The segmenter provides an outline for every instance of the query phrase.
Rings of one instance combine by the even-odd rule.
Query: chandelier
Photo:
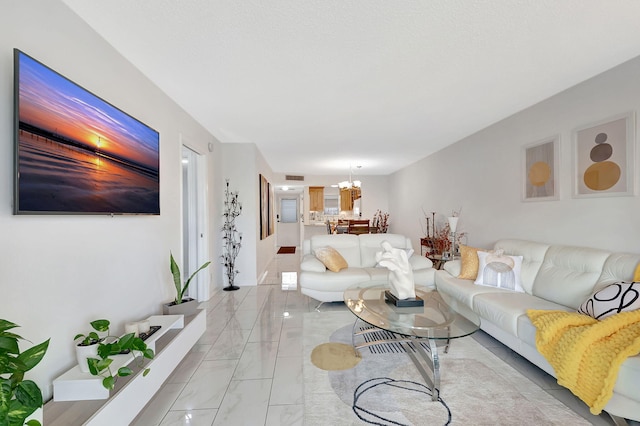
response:
[[[361,181],[357,180],[353,181],[352,178],[352,169],[350,165],[349,172],[349,180],[347,181],[342,181],[337,184],[340,189],[344,189],[359,188],[361,187]],[[359,166],[358,164],[357,169],[361,168],[360,164]]]

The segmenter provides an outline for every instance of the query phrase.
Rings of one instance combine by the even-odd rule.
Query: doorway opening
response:
[[[279,209],[277,234],[277,242],[279,247],[288,246],[294,247],[299,246],[300,234],[299,227],[299,201],[297,197],[296,198],[281,196],[279,200]]]
[[[184,282],[204,263],[208,260],[208,235],[206,217],[206,162],[204,156],[183,145],[182,150],[182,228],[183,242],[182,277]],[[193,278],[186,295],[199,301],[203,301],[209,299],[209,281],[210,273],[202,271]]]

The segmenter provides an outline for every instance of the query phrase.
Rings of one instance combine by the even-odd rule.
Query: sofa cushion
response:
[[[617,253],[613,253],[606,260],[599,278],[595,287],[594,292],[616,282],[624,281],[625,282],[640,281],[633,278],[634,271],[639,261],[640,263],[640,254]]]
[[[492,252],[478,251],[479,265],[475,284],[495,287],[519,292],[523,292],[520,275],[523,256],[512,256],[504,255],[502,249]]]
[[[479,266],[479,260],[477,252],[483,249],[471,247],[463,245],[460,245],[461,263],[461,270],[457,278],[475,280],[477,277]]]
[[[375,267],[378,268],[386,268],[380,264],[381,258],[382,255],[384,250],[382,249],[377,252],[376,253],[375,257],[376,261]],[[398,249],[405,252],[407,256],[407,258],[410,264],[412,264],[411,263],[410,259],[413,257],[417,257],[412,255],[414,255],[414,250],[412,249]]]
[[[330,246],[337,250],[346,261],[349,267],[361,267],[360,250],[358,235],[352,234],[344,234],[328,235],[325,234],[321,235],[315,235],[311,237],[310,249],[312,254],[319,248]]]
[[[362,268],[367,272],[369,276],[369,280],[372,281],[372,285],[385,285],[388,283],[389,271],[387,268],[382,267],[376,267],[372,268]]]
[[[588,315],[596,319],[601,320],[615,314],[640,309],[640,282],[616,282],[594,293],[579,307],[578,312]]]
[[[414,281],[416,286],[421,286],[431,288],[435,288],[434,281],[435,283],[435,274],[436,270],[430,267],[426,268],[418,269],[413,271]]]
[[[425,257],[419,256],[414,254],[414,255],[409,256],[408,260],[411,267],[414,272],[418,270],[425,269],[429,269],[433,267],[433,264],[431,260]]]
[[[459,277],[459,276],[461,272],[461,260],[457,259],[449,261],[443,263],[442,269],[449,273],[451,276],[455,277]]]
[[[376,264],[376,253],[382,251],[381,244],[384,241],[388,241],[393,248],[404,249],[412,249],[410,242],[404,235],[396,234],[363,234],[359,235],[360,253],[360,266],[365,267],[374,267]]]
[[[545,299],[577,310],[580,305],[592,292],[602,272],[605,262],[611,253],[605,251],[587,248],[566,246],[551,246],[547,251],[545,258],[535,279],[533,289],[534,295]]]
[[[522,286],[526,293],[532,294],[533,283],[543,261],[546,253],[550,246],[547,244],[521,240],[506,239],[500,240],[494,245],[494,250],[502,249],[506,255],[519,255],[523,256],[521,272],[521,278]]]
[[[534,348],[536,347],[536,333],[537,329],[526,314],[519,316],[517,326],[517,337],[526,344]],[[557,304],[539,299],[541,301],[539,305],[540,307],[535,309],[552,310],[560,310],[570,312],[574,311],[573,310],[562,305]]]
[[[474,285],[474,281],[460,279],[443,270],[435,271],[435,279],[436,287],[439,292],[446,294],[458,301],[471,308],[473,307],[473,300],[475,296],[485,293],[494,293],[502,291],[494,287]]]
[[[368,273],[362,268],[352,268],[350,267],[337,272],[326,271],[321,273],[317,272],[306,272],[300,275],[299,279],[301,288],[306,288],[314,290],[330,292],[342,292],[347,288],[354,285],[369,281],[370,277]]]
[[[473,300],[473,310],[481,317],[493,323],[514,336],[518,337],[518,327],[519,317],[526,314],[526,309],[564,309],[556,304],[525,293],[520,293],[506,290],[496,289],[491,293],[476,294]]]
[[[638,383],[640,383],[640,355],[636,355],[628,358],[625,361],[620,367],[617,380],[614,386],[614,392],[632,400],[638,400]]]
[[[300,265],[300,271],[322,272],[326,272],[326,266],[314,255],[306,254],[308,255],[304,255]]]

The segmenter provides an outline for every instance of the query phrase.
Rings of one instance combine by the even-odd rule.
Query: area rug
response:
[[[278,254],[295,254],[296,248],[295,246],[283,246],[281,247],[280,247],[277,253]]]
[[[454,340],[448,354],[440,350],[441,376],[441,401],[432,401],[422,378],[406,353],[392,351],[360,349],[362,360],[353,368],[335,371],[327,371],[314,366],[310,359],[312,351],[319,345],[330,342],[350,344],[354,316],[348,312],[311,312],[304,315],[303,363],[304,385],[304,426],[337,425],[450,425],[590,425],[587,421],[494,355],[470,337]]]

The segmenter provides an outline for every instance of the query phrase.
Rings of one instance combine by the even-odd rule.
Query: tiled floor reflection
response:
[[[288,426],[303,425],[302,314],[313,311],[318,302],[301,294],[298,287],[285,272],[298,272],[300,254],[279,254],[270,266],[262,283],[255,287],[242,287],[236,292],[219,291],[208,301],[200,305],[207,310],[207,331],[133,423],[138,426],[176,425],[209,425]],[[614,425],[607,415],[597,417],[590,415],[586,406],[565,389],[558,386],[553,378],[528,362],[483,332],[474,334],[475,339],[541,387],[595,425]],[[347,310],[342,303],[323,304],[321,310]]]

